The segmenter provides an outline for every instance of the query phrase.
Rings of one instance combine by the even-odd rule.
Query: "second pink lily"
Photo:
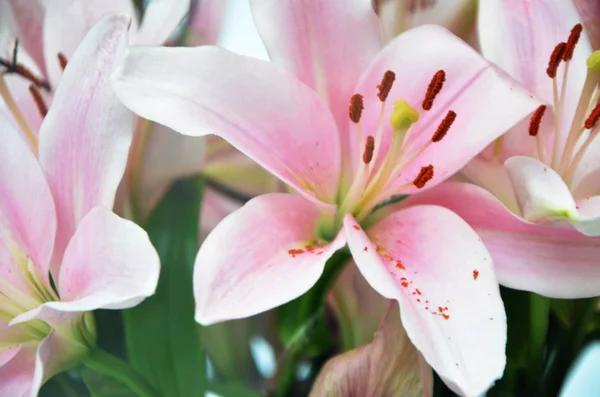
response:
[[[592,53],[586,33],[572,1],[544,0],[518,1],[490,0],[479,4],[479,33],[483,54],[496,63],[546,104],[494,143],[463,170],[470,179],[485,189],[470,184],[448,183],[409,200],[408,204],[436,203],[455,211],[476,230],[492,254],[498,279],[502,285],[557,298],[577,298],[598,296],[600,292],[600,269],[597,264],[600,253],[600,188],[598,176],[600,171],[600,112],[598,84],[600,80],[599,52]]]
[[[250,316],[288,302],[309,290],[318,280],[330,255],[347,243],[360,270],[371,286],[385,297],[399,301],[403,324],[412,342],[449,386],[464,395],[480,395],[502,374],[505,363],[506,322],[491,258],[475,232],[455,214],[439,206],[414,206],[380,219],[371,211],[381,201],[398,194],[411,194],[432,187],[449,177],[498,136],[534,110],[538,103],[516,88],[467,45],[440,27],[426,26],[405,33],[381,50],[377,19],[368,1],[262,1],[252,2],[255,20],[275,65],[233,54],[215,47],[183,48],[132,48],[114,79],[115,90],[127,106],[142,116],[187,135],[218,134],[292,187],[300,195],[274,194],[259,196],[226,218],[208,237],[197,255],[195,271],[196,319],[203,324]]]

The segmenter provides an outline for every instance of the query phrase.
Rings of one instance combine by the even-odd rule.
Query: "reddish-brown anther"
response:
[[[423,101],[422,106],[424,110],[431,110],[434,100],[441,90],[442,90],[446,77],[444,70],[440,70],[436,72],[429,84],[425,97]]]
[[[363,162],[368,165],[371,161],[373,157],[375,145],[374,137],[370,135],[368,136],[367,136],[364,150],[363,155]]]
[[[532,136],[537,136],[538,133],[540,128],[541,122],[541,121],[546,110],[546,105],[540,105],[533,114],[530,119],[529,131],[529,135]]]
[[[357,123],[360,121],[363,109],[364,109],[363,96],[359,94],[355,94],[350,98],[349,117],[353,123]]]
[[[29,87],[29,91],[33,98],[39,112],[42,116],[43,117],[45,117],[48,111],[48,109],[37,87],[33,84],[32,83]]]
[[[588,117],[585,122],[585,128],[588,129],[594,128],[598,122],[600,118],[600,103],[597,103],[596,105]]]
[[[577,44],[580,38],[583,29],[582,24],[578,23],[573,28],[570,33],[562,58],[565,61],[570,61],[573,57],[574,51]]]
[[[548,65],[547,69],[547,73],[550,78],[555,78],[556,76],[557,70],[560,63],[563,58],[564,53],[567,45],[563,41],[556,46],[551,55]]]
[[[429,181],[433,178],[434,174],[434,169],[433,165],[429,165],[421,168],[420,172],[414,180],[413,183],[418,189],[422,189],[426,184]]]
[[[377,96],[383,103],[387,99],[392,87],[395,80],[395,73],[389,70],[387,70],[384,74],[380,84],[377,87],[379,91]]]
[[[48,83],[37,77],[27,68],[21,64],[15,64],[14,67],[15,72],[19,74],[33,83],[35,86],[44,88],[48,89]]]
[[[57,55],[58,60],[61,70],[63,70],[66,68],[68,61],[65,55],[64,54],[59,52]]]
[[[449,130],[456,118],[456,113],[450,109],[447,114],[438,127],[436,131],[432,137],[432,142],[438,142],[442,140]]]

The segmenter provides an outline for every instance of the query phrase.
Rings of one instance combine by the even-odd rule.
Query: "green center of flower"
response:
[[[33,260],[25,253],[19,247],[11,237],[5,234],[2,238],[3,242],[10,249],[13,267],[8,269],[13,279],[0,278],[0,322],[9,323],[19,316],[39,307],[45,303],[60,301],[59,296],[51,284],[51,279],[42,280]],[[51,330],[67,339],[72,340],[77,351],[82,351],[95,342],[95,328],[91,312],[66,320],[58,320],[56,324],[49,324],[38,318],[14,324],[9,326],[14,332],[7,332],[0,341],[0,348],[7,348],[18,344],[31,343],[36,344],[40,342],[49,334]]]

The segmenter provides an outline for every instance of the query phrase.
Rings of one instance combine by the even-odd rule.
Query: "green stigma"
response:
[[[390,119],[391,124],[395,130],[403,130],[408,129],[411,125],[419,120],[419,112],[409,105],[407,101],[403,100],[397,100],[394,105],[394,111]]]
[[[600,72],[600,50],[597,50],[591,54],[588,58],[586,63],[588,68],[591,72]]]

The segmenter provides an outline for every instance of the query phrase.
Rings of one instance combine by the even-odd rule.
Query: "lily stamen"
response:
[[[446,78],[444,70],[438,70],[433,77],[429,85],[424,99],[422,105],[423,110],[430,110],[436,97],[441,91]]]
[[[417,150],[412,150],[410,156],[406,159],[397,165],[397,167],[392,171],[392,176],[398,175],[404,168],[408,164],[412,162],[434,143],[441,141],[446,135],[456,118],[456,114],[453,110],[449,110],[445,117],[440,123],[438,127],[432,136],[433,137],[429,140]]]
[[[64,71],[68,63],[68,60],[64,54],[59,52],[57,55],[57,57],[59,64],[60,68]]]
[[[542,139],[539,134],[539,131],[542,119],[548,106],[545,105],[540,105],[536,111],[535,111],[530,120],[529,133],[530,136],[534,136],[536,139],[537,148],[539,159],[544,163],[546,162],[545,155],[545,151],[543,145]]]
[[[42,117],[45,117],[48,111],[48,108],[44,101],[43,97],[42,97],[40,92],[35,85],[31,84],[29,87],[29,91],[34,100],[34,101],[39,112]]]
[[[16,122],[27,139],[29,141],[34,153],[37,153],[37,136],[36,134],[19,108],[6,83],[4,78],[4,74],[0,73],[0,96],[5,101],[6,106],[13,116]]]
[[[381,102],[381,106],[379,118],[376,132],[375,137],[375,149],[373,161],[373,164],[377,164],[377,161],[379,154],[383,136],[383,128],[385,119],[385,115],[386,101],[389,94],[393,86],[395,79],[395,73],[387,69],[382,78],[381,83],[377,87],[378,91],[377,95]]]
[[[372,160],[375,146],[375,142],[373,136],[369,135],[366,140],[365,146],[363,154],[363,162],[368,165],[371,161]]]
[[[561,111],[560,106],[560,98],[558,89],[558,85],[556,77],[558,68],[563,58],[564,53],[568,43],[562,42],[556,46],[551,55],[548,66],[546,71],[548,76],[552,79],[553,89],[553,101],[555,105],[554,114],[554,121],[555,127],[554,142],[551,163],[552,167],[555,167],[555,165],[558,160],[558,146],[560,142],[561,129],[560,126],[560,115]]]
[[[586,115],[598,100],[600,92],[597,91],[597,86],[600,79],[600,51],[596,51],[587,60],[588,71],[583,88],[567,140],[558,172],[561,173],[567,170],[571,161],[572,154],[579,139],[585,130],[584,122]]]
[[[422,189],[426,184],[428,182],[433,178],[434,174],[434,169],[433,165],[430,164],[430,165],[422,167],[419,173],[415,179],[412,181],[413,185],[419,189]]]

